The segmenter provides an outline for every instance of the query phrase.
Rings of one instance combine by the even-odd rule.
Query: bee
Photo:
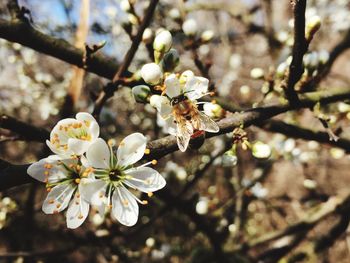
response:
[[[218,125],[212,119],[202,112],[198,110],[197,104],[193,101],[192,101],[183,93],[178,96],[174,97],[170,100],[170,104],[172,107],[172,112],[174,117],[174,121],[177,126],[177,140],[179,147],[181,151],[185,151],[192,136],[192,139],[196,134],[196,137],[201,135],[205,132],[202,131],[217,132],[219,129]]]

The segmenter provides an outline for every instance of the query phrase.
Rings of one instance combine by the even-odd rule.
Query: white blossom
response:
[[[166,183],[163,177],[155,170],[145,166],[151,163],[149,163],[136,167],[131,166],[142,158],[146,149],[146,144],[147,140],[141,133],[133,133],[125,138],[120,144],[115,154],[110,146],[102,139],[98,139],[88,150],[86,156],[89,164],[93,169],[93,173],[96,179],[87,178],[81,183],[85,186],[82,189],[84,196],[88,196],[91,204],[99,207],[99,211],[103,214],[106,206],[111,208],[112,217],[119,221],[122,225],[130,226],[135,225],[138,219],[139,209],[137,202],[145,205],[148,201],[142,201],[129,191],[129,187],[149,194],[164,187]]]
[[[198,29],[197,22],[193,19],[188,19],[183,23],[182,28],[183,32],[188,36],[193,36],[197,34]]]
[[[63,157],[69,157],[75,155],[80,155],[84,154],[92,143],[98,138],[100,130],[99,125],[90,113],[81,112],[76,115],[76,119],[71,118],[67,118],[62,120],[57,123],[53,129],[50,134],[50,140],[47,140],[46,142],[48,146],[54,153]]]
[[[72,229],[79,227],[85,220],[88,214],[90,205],[86,200],[82,193],[82,189],[83,185],[81,183],[82,178],[89,177],[92,169],[86,169],[82,163],[82,159],[77,158],[63,159],[55,154],[50,156],[30,165],[27,172],[30,176],[39,181],[46,183],[48,194],[42,205],[43,212],[47,214],[53,214],[58,213],[64,210],[68,207],[66,215],[67,227]]]

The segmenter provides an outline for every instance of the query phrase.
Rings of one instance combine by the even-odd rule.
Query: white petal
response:
[[[133,178],[128,180],[126,183],[131,187],[139,190],[146,193],[156,191],[162,188],[166,185],[166,182],[164,178],[155,170],[149,167],[139,167],[137,168],[130,169],[124,172],[127,173],[125,174],[132,176]]]
[[[133,164],[140,160],[143,156],[146,148],[147,140],[145,136],[143,134],[139,133],[133,133],[123,139],[118,148],[117,152],[118,166],[128,166]]]
[[[97,179],[85,178],[83,179],[82,179],[79,185],[79,190],[82,197],[85,200],[91,204],[95,206],[105,205],[105,195],[107,184],[105,181]]]
[[[179,96],[181,93],[180,83],[175,74],[171,74],[165,79],[166,93],[170,98],[173,98]]]
[[[89,130],[91,134],[91,139],[92,141],[96,140],[99,136],[100,130],[100,128],[97,122],[92,122],[90,125]]]
[[[110,165],[110,151],[109,147],[105,141],[103,139],[99,138],[89,147],[87,151],[86,156],[90,165],[95,168],[109,169]]]
[[[205,95],[208,91],[209,80],[205,78],[201,77],[197,77],[193,76],[195,77],[190,77],[187,81],[185,85],[185,89],[186,95],[190,100],[195,100]]]
[[[42,209],[44,213],[49,214],[57,213],[65,209],[69,203],[70,200],[76,188],[76,185],[70,184],[60,184],[51,189],[51,190],[48,194],[42,206]]]
[[[68,148],[73,154],[77,155],[81,155],[85,153],[88,149],[91,143],[88,141],[86,141],[78,139],[73,138],[69,138],[68,141]]]
[[[112,198],[112,216],[116,219],[122,224],[127,226],[131,226],[135,225],[138,219],[139,209],[137,202],[130,192],[126,189],[123,187],[117,187],[114,192]]]
[[[49,147],[52,152],[58,155],[65,156],[69,156],[69,155],[66,151],[59,149],[58,149],[48,140],[46,140],[46,143],[48,147]]]
[[[77,191],[74,196],[69,205],[66,216],[67,226],[68,228],[73,229],[77,228],[78,227],[84,222],[87,217],[89,210],[89,205],[86,201],[81,198],[81,196],[78,191]]]
[[[80,121],[87,121],[92,123],[95,122],[96,124],[96,119],[90,114],[86,112],[80,112],[76,114],[76,119]]]
[[[42,182],[46,182],[46,180],[49,180],[50,182],[57,181],[57,179],[67,178],[67,174],[65,170],[62,170],[62,168],[58,163],[57,161],[61,159],[58,155],[52,155],[48,157],[40,160],[38,162],[34,163],[28,167],[27,172],[30,176],[37,180]],[[49,170],[45,165],[47,165],[47,163],[48,164],[52,165],[51,166]]]

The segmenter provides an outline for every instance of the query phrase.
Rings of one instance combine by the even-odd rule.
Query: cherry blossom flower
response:
[[[42,206],[43,213],[52,214],[58,213],[64,210],[68,207],[66,215],[67,227],[73,229],[79,227],[85,220],[88,214],[90,205],[82,195],[82,190],[83,184],[81,184],[82,177],[83,178],[91,177],[92,168],[86,169],[81,162],[83,159],[78,158],[64,159],[56,155],[52,155],[28,166],[27,173],[36,180],[46,183],[48,194]]]
[[[168,133],[176,136],[179,149],[183,152],[186,151],[191,137],[195,131],[206,131],[215,133],[219,131],[219,128],[215,121],[198,109],[198,103],[196,100],[208,94],[208,86],[209,82],[206,78],[194,76],[193,72],[188,70],[182,73],[180,77],[174,74],[167,76],[164,83],[165,85],[165,96],[161,95],[153,95],[150,100],[151,105],[155,107],[161,116],[165,121],[163,124]]]
[[[57,123],[53,129],[50,134],[50,140],[47,140],[46,142],[48,146],[55,154],[69,158],[70,157],[76,155],[80,155],[84,154],[92,143],[98,138],[100,130],[98,124],[91,114],[83,112],[81,112],[76,115],[76,119],[71,118],[67,118],[62,120]]]
[[[166,183],[163,177],[155,170],[145,166],[152,162],[136,167],[131,166],[143,157],[146,149],[146,139],[141,133],[133,133],[125,138],[120,144],[115,155],[111,146],[106,143],[103,139],[98,139],[95,143],[91,145],[86,154],[89,165],[93,167],[95,179],[88,178],[83,180],[84,187],[82,189],[83,195],[89,197],[89,202],[98,207],[100,212],[104,213],[106,206],[110,208],[112,217],[124,225],[129,226],[136,224],[139,212],[138,202],[142,204],[147,204],[145,200],[142,201],[132,193],[129,189],[135,189],[150,195],[154,192],[164,187]]]

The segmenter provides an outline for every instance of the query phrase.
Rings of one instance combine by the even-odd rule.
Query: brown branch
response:
[[[292,105],[293,105],[299,102],[298,96],[294,88],[295,84],[299,81],[302,75],[304,70],[303,65],[303,57],[306,52],[308,48],[308,44],[305,35],[305,18],[306,0],[295,0],[294,13],[294,42],[292,54],[292,61],[289,70],[289,75],[287,81],[287,85],[285,89],[285,93],[287,98]]]
[[[39,128],[34,126],[18,120],[12,117],[5,115],[0,115],[0,128],[6,129],[16,133],[20,135],[21,136],[20,138],[25,140],[32,141],[45,142],[46,139],[49,139],[49,132],[43,128]]]
[[[126,54],[124,58],[123,62],[117,72],[113,77],[112,81],[112,85],[107,85],[105,89],[101,92],[95,103],[95,107],[93,113],[93,114],[97,119],[106,101],[113,96],[114,92],[117,90],[119,85],[121,84],[122,78],[126,76],[129,67],[135,55],[142,40],[142,36],[144,31],[149,25],[153,16],[155,10],[159,0],[152,0],[149,5],[145,15],[139,28],[137,33],[134,38],[130,48]]]
[[[41,32],[36,29],[29,24],[19,20],[11,21],[7,21],[3,19],[0,19],[0,37],[9,41],[18,43],[22,45],[33,49],[41,53],[49,55],[73,65],[84,68],[84,52],[62,39],[52,37]],[[119,66],[114,60],[98,54],[94,54],[88,62],[86,70],[106,78],[112,79]],[[127,76],[131,75],[128,71]]]

